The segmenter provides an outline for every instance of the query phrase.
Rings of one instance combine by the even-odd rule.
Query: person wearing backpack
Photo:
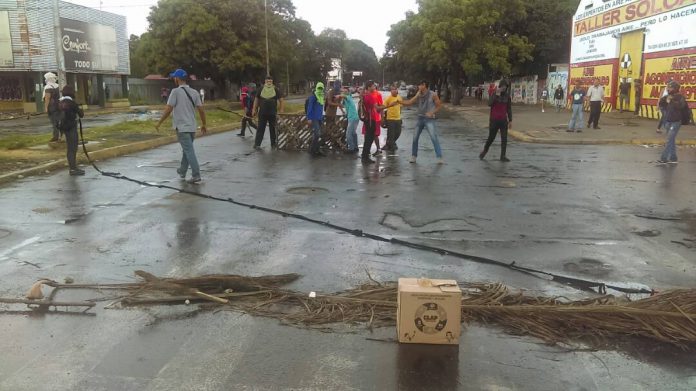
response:
[[[255,83],[251,83],[248,87],[242,87],[241,101],[244,113],[244,117],[242,117],[241,127],[241,131],[236,136],[244,138],[247,126],[248,124],[250,128],[258,130],[257,126],[253,120],[253,102],[255,98],[256,91],[256,87]]]
[[[84,118],[84,112],[75,100],[75,91],[73,87],[69,86],[65,86],[62,91],[62,97],[59,101],[59,115],[58,126],[61,133],[65,135],[67,154],[67,159],[69,167],[69,174],[72,176],[80,176],[85,174],[84,170],[78,168],[76,158],[78,147],[79,136],[78,131],[78,118]]]
[[[663,164],[667,163],[672,164],[677,164],[676,141],[676,137],[680,128],[684,124],[689,124],[691,120],[691,111],[683,95],[679,93],[680,87],[679,83],[675,81],[670,81],[667,86],[667,95],[662,97],[659,101],[659,108],[664,112],[663,121],[663,126],[667,133],[667,140],[660,159],[658,163]]]
[[[555,107],[556,105],[556,112],[558,113],[565,104],[565,100],[564,98],[565,94],[562,86],[559,84],[554,93]]]
[[[59,141],[61,136],[60,130],[58,124],[60,113],[58,105],[60,97],[60,88],[57,82],[57,77],[53,72],[49,72],[44,75],[45,82],[43,102],[53,128],[53,132],[51,142]]]
[[[312,139],[310,147],[310,155],[313,157],[320,157],[325,156],[320,150],[319,139],[320,139],[324,117],[324,107],[326,102],[325,89],[323,82],[318,82],[316,86],[313,94],[309,96],[305,103],[305,110],[307,122],[312,130]]]
[[[173,118],[172,125],[176,131],[178,140],[182,148],[182,155],[180,167],[176,170],[181,179],[185,179],[189,166],[191,167],[192,176],[187,182],[194,184],[201,182],[200,168],[193,145],[197,126],[195,115],[195,111],[197,110],[202,121],[201,130],[203,134],[207,133],[206,122],[206,117],[202,102],[199,93],[194,89],[188,86],[186,81],[188,76],[187,72],[182,69],[178,69],[170,74],[178,87],[171,90],[165,110],[156,127],[158,131],[160,126],[171,114]]]

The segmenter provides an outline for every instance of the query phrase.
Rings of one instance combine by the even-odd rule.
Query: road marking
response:
[[[8,256],[17,250],[32,244],[40,240],[40,236],[36,236],[31,238],[27,239],[20,243],[1,252],[0,253],[0,261],[4,261],[10,258]]]

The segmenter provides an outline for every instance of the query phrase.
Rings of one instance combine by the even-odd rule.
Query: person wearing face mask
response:
[[[310,147],[310,155],[313,157],[321,157],[325,156],[321,151],[319,141],[322,131],[322,126],[324,119],[324,108],[326,101],[324,86],[323,82],[318,82],[312,95],[306,100],[306,119],[312,131],[312,141]]]
[[[264,137],[266,126],[269,126],[270,130],[271,148],[277,148],[276,123],[278,110],[282,113],[284,110],[284,100],[279,89],[273,83],[273,78],[267,74],[264,86],[258,90],[254,101],[253,108],[254,117],[258,115],[258,125],[254,149],[260,149]]]
[[[490,114],[489,125],[489,136],[482,151],[479,156],[482,161],[488,152],[497,135],[500,130],[501,138],[501,150],[500,161],[505,162],[511,161],[506,156],[507,138],[509,127],[512,121],[512,104],[510,95],[508,91],[509,85],[506,80],[501,80],[495,94],[489,97]]]
[[[60,94],[59,86],[57,77],[53,72],[49,72],[44,75],[45,81],[44,94],[43,101],[51,123],[53,131],[53,136],[50,142],[60,141],[61,135],[58,125],[58,118],[60,113],[58,105]]]

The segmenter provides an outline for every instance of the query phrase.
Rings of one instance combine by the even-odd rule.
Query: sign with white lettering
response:
[[[645,34],[645,53],[694,47],[696,32],[696,0],[613,0],[601,6],[587,10],[581,5],[574,21],[571,54],[571,63],[592,62],[620,58],[619,41],[622,34],[641,29]]]
[[[116,34],[113,27],[96,24],[89,24],[85,22],[70,19],[60,18],[62,32],[61,43],[67,71],[85,72],[94,71],[116,71],[118,64],[118,58],[116,38]]]

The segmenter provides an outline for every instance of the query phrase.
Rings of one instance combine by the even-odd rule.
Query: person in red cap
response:
[[[188,86],[187,82],[188,74],[182,69],[178,69],[171,73],[170,77],[174,79],[177,87],[171,91],[165,110],[160,120],[156,126],[157,131],[170,114],[174,117],[172,123],[177,133],[178,140],[182,148],[182,155],[181,164],[177,171],[180,178],[185,179],[189,166],[191,167],[192,175],[188,182],[194,184],[201,182],[200,167],[195,152],[193,144],[197,127],[195,116],[195,111],[198,111],[202,122],[201,131],[203,134],[207,133],[205,113],[200,95],[196,90]]]
[[[241,131],[236,135],[239,137],[245,137],[246,127],[247,129],[247,124],[252,128],[258,131],[257,126],[253,121],[253,104],[255,97],[255,84],[253,83],[248,87],[242,87],[242,92],[240,97],[244,113],[244,117],[242,117],[241,127]]]

